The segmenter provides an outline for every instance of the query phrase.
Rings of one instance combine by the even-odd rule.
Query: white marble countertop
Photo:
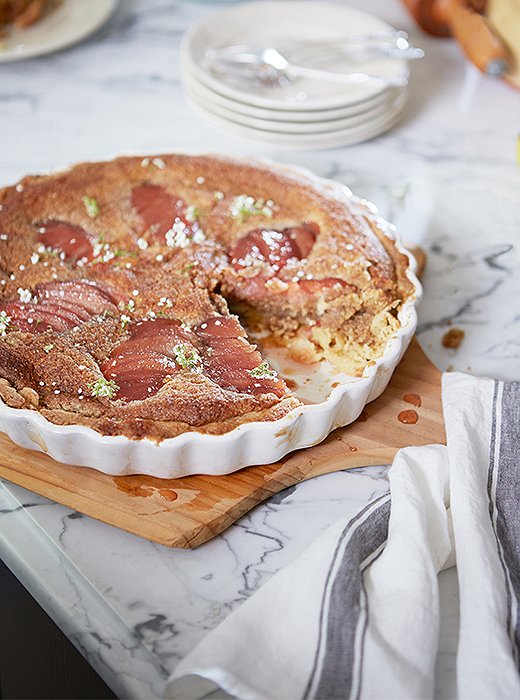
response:
[[[520,379],[520,169],[516,160],[517,138],[520,132],[520,95],[500,82],[482,76],[464,61],[455,43],[420,36],[397,0],[351,0],[351,4],[375,13],[405,30],[428,52],[425,59],[413,67],[410,102],[399,125],[386,135],[355,147],[319,152],[290,152],[219,134],[199,120],[184,102],[179,80],[178,51],[181,34],[193,21],[221,4],[166,0],[123,0],[114,18],[91,39],[65,52],[28,62],[0,65],[0,185],[9,184],[28,173],[38,173],[87,159],[103,159],[121,153],[175,151],[260,155],[309,167],[320,175],[338,179],[379,206],[383,214],[395,222],[408,243],[420,243],[428,252],[424,299],[420,311],[419,337],[425,351],[440,369],[451,368],[508,379]],[[338,517],[347,517],[370,498],[388,488],[384,468],[372,468],[320,477],[279,494],[212,541],[193,551],[172,550],[127,534],[4,482],[0,486],[0,555],[119,697],[160,697],[166,676],[199,640]],[[442,586],[447,603],[441,636],[437,696],[453,697],[456,600],[454,571],[444,574]],[[440,340],[452,322],[467,334],[458,352],[444,349]]]

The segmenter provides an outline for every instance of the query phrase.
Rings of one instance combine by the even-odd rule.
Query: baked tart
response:
[[[367,207],[337,196],[335,189],[303,173],[258,162],[247,163],[211,156],[166,155],[145,157],[124,157],[102,163],[84,163],[58,175],[30,176],[0,191],[0,396],[9,407],[37,411],[56,426],[86,426],[104,435],[159,441],[190,431],[218,436],[246,423],[277,421],[302,404],[268,362],[263,350],[274,344],[300,363],[330,362],[336,371],[359,377],[384,354],[388,341],[400,331],[400,310],[416,291],[409,273],[409,260]]]

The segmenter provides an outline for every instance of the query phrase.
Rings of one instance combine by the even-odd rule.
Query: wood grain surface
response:
[[[92,469],[64,465],[43,454],[16,446],[4,435],[0,435],[0,476],[14,483],[95,518],[161,544],[173,547],[194,547],[214,537],[269,496],[305,479],[335,471],[391,462],[397,450],[405,446],[446,442],[441,405],[440,373],[425,356],[418,343],[414,340],[381,397],[367,406],[358,420],[349,426],[333,431],[325,441],[314,447],[294,452],[274,464],[249,467],[226,476],[192,476],[169,480],[145,476],[112,477]],[[401,422],[416,419],[416,423]]]

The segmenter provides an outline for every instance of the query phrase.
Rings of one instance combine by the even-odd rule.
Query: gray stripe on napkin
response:
[[[387,540],[390,511],[390,496],[387,493],[369,504],[350,521],[340,535],[328,572],[321,606],[320,629],[314,664],[304,697],[329,700],[350,698],[353,690],[357,698],[361,685],[360,680],[364,639],[368,617],[363,586],[363,572],[378,556]]]
[[[503,565],[506,582],[508,613],[508,626],[514,655],[518,666],[520,646],[520,502],[520,383],[509,383],[497,382],[495,386],[490,454],[490,464],[488,476],[488,492],[490,503],[490,513],[497,540],[499,555]]]

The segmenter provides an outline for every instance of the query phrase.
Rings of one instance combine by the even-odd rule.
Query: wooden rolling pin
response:
[[[486,3],[481,0],[474,0],[470,3],[466,0],[404,0],[407,7],[421,28],[428,33],[437,36],[453,36],[457,39],[468,58],[483,72],[489,75],[500,76],[509,71],[511,67],[511,56],[508,48],[491,26],[487,20],[480,12],[483,11]]]

